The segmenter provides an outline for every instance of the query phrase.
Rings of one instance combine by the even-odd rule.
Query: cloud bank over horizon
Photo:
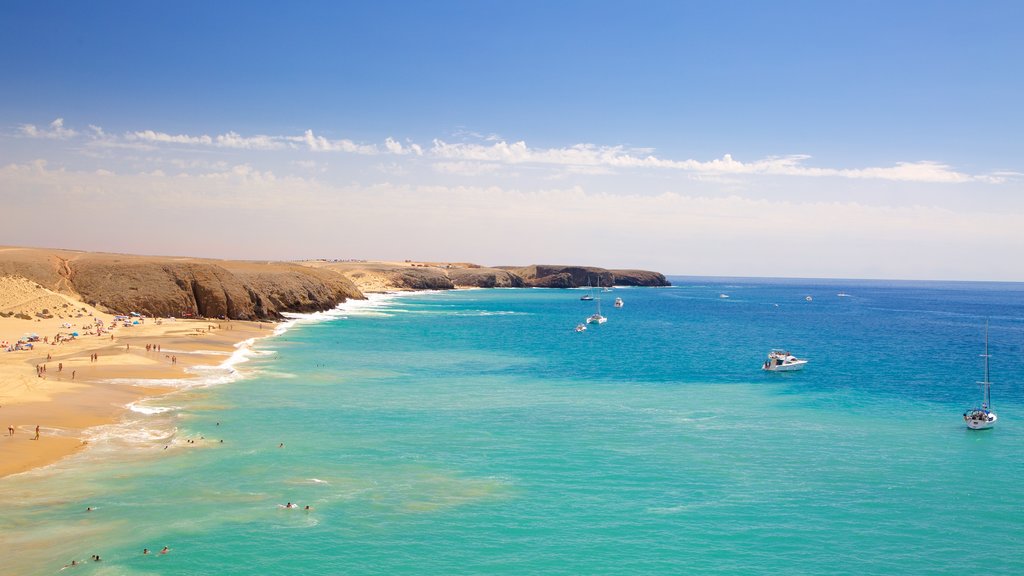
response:
[[[0,167],[0,191],[19,207],[0,216],[0,243],[208,257],[294,259],[315,257],[468,260],[488,264],[567,262],[652,268],[670,274],[1024,280],[1024,272],[993,268],[975,257],[980,252],[1011,257],[1024,251],[1024,200],[1020,199],[1021,173],[1008,169],[978,174],[942,161],[898,158],[879,166],[819,166],[810,154],[780,152],[777,156],[740,160],[729,154],[707,159],[665,157],[646,147],[581,143],[541,148],[491,135],[456,133],[432,139],[428,145],[386,134],[372,143],[324,135],[332,132],[309,129],[291,134],[189,133],[140,128],[114,133],[94,124],[79,128],[58,117],[47,124],[23,123],[0,135],[0,149],[9,161]]]

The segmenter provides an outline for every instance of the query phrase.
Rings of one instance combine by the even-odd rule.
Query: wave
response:
[[[133,402],[126,405],[126,406],[130,411],[142,414],[149,415],[160,414],[173,411],[180,410],[181,406],[153,406],[143,405],[137,402]]]

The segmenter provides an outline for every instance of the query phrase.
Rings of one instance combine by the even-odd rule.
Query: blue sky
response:
[[[103,233],[63,237],[0,215],[0,243],[235,257],[408,257],[510,263],[583,260],[600,265],[647,265],[670,273],[1024,279],[1003,257],[1024,246],[1022,71],[1024,4],[1017,2],[477,2],[254,3],[250,2],[5,2],[0,7],[0,193],[31,211],[50,201],[80,202],[79,211],[128,206],[141,211],[167,209],[148,200],[158,194],[178,198],[171,206],[185,214],[189,203],[224,220],[241,208],[300,191],[305,202],[321,208],[317,227],[340,222],[364,231],[345,239],[310,231],[310,217],[298,210],[278,212],[283,237],[270,247],[255,238],[231,248],[197,230],[194,244],[177,244],[174,231],[146,229],[146,241],[132,243]],[[769,266],[750,254],[764,244],[808,251],[795,262]],[[561,224],[605,228],[607,239],[582,243],[561,231]],[[983,248],[993,255],[973,266],[952,265],[942,254],[976,253]],[[788,230],[748,225],[768,211],[785,213]],[[547,226],[534,226],[529,240],[518,233],[543,211]],[[445,207],[426,225],[420,203]],[[368,238],[388,222],[404,233]],[[491,238],[466,245],[472,231]],[[487,220],[491,226],[464,226],[467,219]],[[688,246],[715,247],[694,257]]]

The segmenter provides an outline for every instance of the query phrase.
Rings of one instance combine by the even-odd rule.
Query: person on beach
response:
[[[8,428],[8,434],[13,437],[15,432],[15,429],[13,425],[9,425]]]
[[[35,437],[32,439],[37,440],[40,438],[40,427],[38,424],[35,428]]]
[[[72,380],[74,380],[75,379],[76,371],[77,370],[73,370],[72,373]]]

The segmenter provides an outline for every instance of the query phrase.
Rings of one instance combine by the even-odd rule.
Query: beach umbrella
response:
[[[79,333],[77,332],[72,332],[72,336],[78,337],[79,335]]]

